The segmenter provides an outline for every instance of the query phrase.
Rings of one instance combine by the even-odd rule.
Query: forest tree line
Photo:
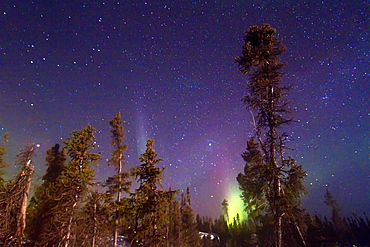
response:
[[[193,215],[189,187],[184,194],[170,188],[165,190],[160,186],[164,168],[158,168],[159,160],[154,150],[152,140],[147,141],[147,148],[140,158],[141,164],[129,172],[121,170],[101,183],[94,182],[94,171],[92,166],[99,158],[99,154],[90,152],[94,145],[93,128],[89,126],[79,131],[74,131],[62,149],[58,143],[46,152],[46,172],[43,177],[41,185],[36,186],[34,194],[26,208],[23,204],[29,191],[33,171],[32,162],[33,146],[28,146],[19,153],[16,164],[21,168],[13,179],[5,179],[3,169],[1,169],[0,186],[0,246],[114,246],[115,237],[118,247],[124,235],[124,242],[136,246],[233,246],[273,246],[272,222],[261,225],[256,224],[256,219],[264,216],[260,215],[241,220],[239,216],[232,219],[228,218],[229,206],[226,199],[220,205],[224,213],[215,219]],[[338,204],[328,190],[325,195],[325,204],[331,207],[333,215],[329,218],[304,214],[303,229],[307,246],[369,246],[370,222],[366,215],[341,218]],[[284,235],[284,246],[303,246],[297,233],[288,227]],[[7,135],[0,149],[1,168],[5,168],[4,158]],[[139,181],[139,187],[131,193],[131,181]],[[216,238],[207,237],[200,238],[199,232],[212,233]],[[113,120],[119,122],[119,113]],[[124,191],[125,197],[121,197],[119,191]],[[109,164],[113,165],[115,161],[113,157]],[[77,158],[77,152],[84,155]],[[116,148],[113,154],[119,154]],[[72,143],[77,145],[72,148]]]
[[[285,131],[294,121],[288,96],[291,87],[283,83],[283,69],[286,65],[279,59],[286,49],[278,38],[276,30],[267,24],[260,26],[253,26],[246,30],[241,56],[235,59],[241,72],[247,76],[247,94],[242,100],[251,114],[254,133],[246,142],[246,147],[241,156],[245,163],[244,169],[236,176],[248,219],[241,220],[239,216],[229,220],[229,205],[225,199],[221,204],[223,212],[217,220],[193,215],[189,187],[185,193],[162,187],[164,167],[159,166],[161,161],[154,149],[154,140],[148,140],[138,166],[129,168],[125,162],[125,133],[120,112],[110,122],[113,151],[108,164],[115,168],[115,174],[100,183],[95,182],[94,166],[101,158],[101,154],[93,152],[95,145],[95,130],[91,125],[73,132],[61,147],[58,143],[46,152],[46,171],[41,185],[37,186],[32,199],[28,198],[34,169],[32,159],[34,148],[32,144],[19,153],[16,164],[22,168],[12,180],[5,180],[2,168],[0,175],[0,242],[3,246],[116,246],[124,244],[132,246],[230,246],[234,247],[245,246],[281,247],[286,246],[370,246],[370,223],[366,215],[341,218],[339,205],[330,192],[326,191],[324,203],[333,210],[330,218],[309,215],[302,205],[301,197],[308,193],[303,183],[307,172],[288,154],[290,137]],[[4,168],[5,145],[8,137],[6,135],[0,150],[0,167]],[[138,185],[134,189],[133,182]]]
[[[95,182],[95,176],[94,167],[101,158],[101,154],[93,152],[95,145],[95,129],[91,126],[72,132],[62,148],[58,143],[46,152],[46,171],[42,179],[42,183],[35,187],[34,195],[28,200],[34,167],[32,161],[34,145],[28,146],[19,153],[16,163],[20,169],[17,175],[12,179],[6,180],[2,169],[0,183],[0,246],[117,246],[122,239],[133,246],[199,246],[201,240],[196,226],[191,204],[189,188],[185,193],[179,194],[179,190],[163,189],[162,185],[164,168],[159,167],[160,159],[154,149],[154,140],[148,140],[146,144],[146,150],[140,157],[140,165],[129,169],[125,168],[124,153],[128,147],[124,143],[125,133],[123,127],[120,113],[117,113],[111,123],[112,143],[114,149],[108,165],[115,167],[116,173],[102,182]],[[1,168],[5,168],[4,155],[7,135],[0,150]],[[137,188],[132,188],[132,182],[137,182]]]

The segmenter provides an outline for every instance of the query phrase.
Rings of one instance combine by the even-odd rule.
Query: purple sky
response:
[[[306,208],[311,212],[328,213],[329,209],[322,201],[328,187],[341,206],[343,214],[370,212],[369,119],[369,5],[367,1],[198,1],[67,1],[57,0],[19,1],[3,0],[0,5],[0,134],[10,133],[7,160],[10,164],[19,150],[28,140],[40,144],[35,157],[37,172],[34,180],[38,184],[45,170],[44,163],[45,151],[55,144],[66,140],[70,132],[91,124],[98,130],[97,141],[104,156],[97,170],[97,179],[101,180],[112,173],[104,161],[110,157],[110,144],[109,121],[118,110],[123,115],[129,148],[127,154],[128,166],[139,165],[138,157],[144,151],[146,139],[155,138],[155,149],[164,160],[161,164],[166,167],[164,185],[176,189],[191,188],[194,212],[214,217],[221,213],[221,201],[236,193],[236,176],[244,167],[240,154],[245,150],[245,142],[253,133],[250,114],[240,101],[246,91],[246,77],[240,73],[233,59],[241,54],[244,32],[249,26],[267,23],[278,30],[279,36],[288,49],[282,60],[287,62],[285,82],[294,86],[290,98],[297,122],[286,129],[293,137],[291,154],[308,172],[306,184],[310,194],[303,199]]]

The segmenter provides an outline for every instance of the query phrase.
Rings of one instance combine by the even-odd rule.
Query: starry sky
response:
[[[343,214],[370,212],[370,162],[369,47],[369,1],[307,1],[267,1],[245,0],[241,1],[133,0],[119,1],[44,0],[24,1],[2,0],[0,4],[0,134],[10,133],[6,162],[12,163],[17,152],[29,141],[39,144],[34,161],[36,168],[35,183],[39,183],[45,170],[45,151],[55,144],[64,142],[71,132],[90,124],[97,129],[97,144],[104,157],[96,169],[98,181],[113,173],[105,164],[111,153],[109,123],[116,112],[121,111],[129,147],[126,153],[127,167],[139,165],[138,157],[145,149],[145,143],[148,138],[155,139],[155,150],[163,160],[161,165],[166,166],[164,187],[183,190],[190,186],[194,211],[204,216],[217,217],[221,212],[221,202],[225,198],[231,201],[230,207],[238,208],[238,188],[235,177],[244,167],[240,154],[245,150],[245,143],[253,133],[252,118],[240,100],[246,92],[246,77],[240,73],[233,59],[241,54],[244,32],[250,26],[268,23],[278,31],[280,40],[287,46],[287,52],[281,57],[286,64],[284,82],[293,86],[289,99],[297,121],[285,130],[292,136],[290,153],[308,173],[305,183],[310,193],[302,199],[309,212],[329,215],[330,210],[323,202],[325,190],[329,189],[338,201]]]

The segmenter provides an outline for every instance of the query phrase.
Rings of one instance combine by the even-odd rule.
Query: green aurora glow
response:
[[[227,200],[229,204],[228,213],[228,222],[229,224],[233,222],[234,218],[236,218],[238,213],[239,214],[240,220],[246,219],[247,215],[245,211],[244,210],[244,204],[242,199],[241,198],[241,192],[236,184],[235,186],[230,186],[228,192],[228,196]]]

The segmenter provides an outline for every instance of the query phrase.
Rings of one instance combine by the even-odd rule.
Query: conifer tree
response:
[[[285,65],[279,60],[279,56],[285,51],[285,46],[277,39],[276,30],[266,23],[260,27],[252,26],[246,31],[242,53],[236,60],[242,73],[249,76],[248,87],[248,93],[243,100],[252,113],[257,143],[253,137],[248,142],[246,151],[242,156],[246,162],[244,173],[240,173],[237,178],[239,184],[242,191],[244,201],[248,209],[263,211],[266,216],[270,218],[274,227],[274,246],[281,247],[283,236],[282,228],[283,222],[296,228],[301,237],[302,232],[297,223],[302,214],[300,198],[306,191],[303,182],[305,173],[300,165],[296,164],[294,159],[285,155],[288,135],[280,130],[293,121],[285,97],[290,88],[282,84],[282,70]]]
[[[47,230],[52,224],[52,218],[50,212],[53,208],[57,205],[59,196],[58,183],[63,170],[66,164],[66,150],[64,149],[60,150],[60,144],[55,144],[51,149],[47,151],[46,159],[46,167],[47,167],[45,175],[42,178],[42,184],[36,187],[34,195],[31,199],[30,203],[27,210],[28,219],[27,230],[29,239],[36,243],[41,241],[43,232]]]
[[[332,214],[331,218],[332,220],[336,231],[340,233],[344,233],[345,229],[346,231],[346,226],[345,222],[340,215],[340,208],[338,202],[334,198],[330,191],[327,189],[325,194],[325,198],[324,203],[332,209]]]
[[[180,203],[175,199],[174,194],[170,195],[170,197],[168,201],[168,223],[169,223],[167,232],[167,240],[168,244],[166,246],[176,247],[177,246],[181,246],[182,241],[181,238],[181,234],[182,226],[180,208]],[[171,187],[168,191],[172,191]]]
[[[183,244],[183,246],[199,246],[200,244],[199,237],[199,233],[196,227],[196,223],[194,219],[193,211],[191,207],[190,189],[187,186],[186,194],[185,196],[182,192],[181,197],[181,201],[180,210],[182,223],[181,232],[181,241]]]
[[[103,246],[111,246],[110,227],[110,221],[111,209],[107,205],[107,200],[110,201],[105,192],[101,193],[97,191],[91,191],[87,197],[87,201],[79,213],[77,218],[76,231],[78,232],[78,236],[76,239],[75,246],[84,246],[88,247]]]
[[[117,173],[113,176],[107,179],[106,184],[109,188],[109,191],[113,198],[115,197],[113,205],[114,205],[114,234],[113,236],[114,246],[117,246],[118,232],[119,221],[122,217],[124,215],[119,212],[126,209],[121,206],[126,205],[122,202],[121,197],[123,192],[128,193],[131,185],[131,181],[128,181],[129,173],[123,171],[124,159],[124,154],[127,149],[127,145],[123,144],[125,136],[125,132],[122,123],[120,111],[114,117],[114,119],[109,122],[112,128],[111,130],[112,136],[112,144],[114,148],[112,153],[112,157],[109,162],[109,165],[114,166]]]
[[[5,197],[2,197],[0,203],[0,215],[1,219],[0,224],[0,243],[3,246],[21,246],[24,236],[24,232],[26,225],[26,210],[28,201],[28,197],[31,185],[34,170],[34,166],[32,164],[32,158],[34,151],[34,145],[32,143],[18,154],[16,164],[20,166],[20,171],[14,179],[14,180],[8,183],[5,189]]]
[[[221,214],[217,220],[216,218],[214,224],[213,228],[213,232],[219,236],[220,240],[220,242],[218,246],[223,247],[227,246],[227,243],[230,241],[231,237],[229,229],[228,221],[229,220],[224,217],[227,215],[223,214],[222,215]]]
[[[158,155],[153,148],[154,141],[149,139],[146,145],[146,150],[140,157],[141,164],[137,167],[132,169],[131,173],[139,185],[139,188],[134,191],[130,196],[130,204],[132,216],[132,224],[130,228],[129,237],[131,243],[140,246],[162,246],[167,241],[166,236],[167,236],[168,222],[162,220],[168,216],[168,203],[175,192],[176,191],[167,191],[160,189],[162,184],[164,168],[157,167],[162,159],[157,158]]]
[[[225,215],[227,222],[229,219],[229,204],[227,200],[225,199],[224,199],[221,205],[222,205],[222,210],[224,214],[224,217]]]
[[[100,159],[100,155],[95,153],[91,153],[90,150],[95,147],[95,138],[94,133],[97,131],[91,126],[87,126],[81,130],[72,132],[71,137],[65,142],[67,153],[70,157],[70,161],[63,174],[64,179],[63,183],[67,185],[67,190],[64,194],[65,198],[65,203],[69,204],[70,206],[65,219],[67,220],[63,234],[63,238],[64,246],[67,247],[70,245],[72,226],[77,209],[77,205],[83,196],[85,196],[88,191],[88,186],[93,185],[94,171],[91,165],[96,165],[97,160]]]
[[[36,242],[36,246],[65,246],[63,247],[73,246],[73,241],[75,241],[75,236],[72,231],[75,224],[78,211],[78,207],[82,200],[87,194],[89,190],[89,187],[93,185],[94,171],[91,165],[95,165],[100,156],[101,155],[91,152],[91,149],[95,147],[95,139],[94,134],[96,130],[92,126],[88,126],[78,131],[73,131],[70,138],[65,142],[67,155],[69,156],[69,162],[62,170],[61,174],[58,178],[55,187],[58,197],[54,199],[56,204],[48,213],[50,216],[50,224],[44,230],[39,241]]]

